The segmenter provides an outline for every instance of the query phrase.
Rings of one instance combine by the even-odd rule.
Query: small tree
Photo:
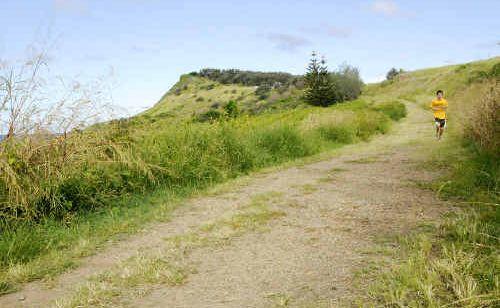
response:
[[[267,99],[271,90],[271,86],[267,84],[263,84],[259,86],[258,86],[256,90],[255,91],[255,95],[261,100]]]
[[[399,75],[404,72],[403,69],[400,68],[399,70],[393,67],[393,68],[390,69],[386,75],[386,79],[391,81],[392,80],[393,80]]]
[[[234,118],[238,116],[239,112],[238,107],[235,101],[231,100],[224,106],[225,115],[229,117]]]
[[[304,98],[308,103],[312,105],[325,107],[333,104],[337,102],[339,98],[335,85],[332,81],[329,74],[325,59],[318,60],[317,55],[314,51],[304,79],[305,81],[305,93]]]

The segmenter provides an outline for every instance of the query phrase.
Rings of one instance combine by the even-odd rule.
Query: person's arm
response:
[[[434,102],[431,102],[430,106],[433,111],[440,111],[442,110],[441,107],[437,106],[434,105]]]
[[[442,110],[445,111],[446,111],[448,107],[448,103],[446,100],[442,107]]]

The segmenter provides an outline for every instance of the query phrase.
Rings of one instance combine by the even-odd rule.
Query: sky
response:
[[[113,102],[131,115],[154,105],[182,74],[208,67],[215,68],[233,68],[264,71],[282,71],[297,74],[304,74],[312,50],[325,56],[332,70],[345,62],[358,67],[365,82],[381,81],[391,66],[408,70],[466,62],[500,55],[500,0],[460,1],[420,1],[374,0],[359,1],[329,0],[320,1],[224,0],[211,1],[193,0],[181,1],[157,0],[0,0],[0,61],[12,61],[23,57],[30,43],[41,42],[49,47],[50,69],[59,75],[90,80],[99,76],[107,76],[112,84]]]

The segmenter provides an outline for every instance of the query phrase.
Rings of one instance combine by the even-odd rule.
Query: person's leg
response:
[[[435,137],[437,138],[439,137],[440,125],[437,121],[435,121],[436,131]]]
[[[438,137],[440,140],[444,131],[445,126],[445,122],[444,120],[440,122],[439,129],[439,135]]]

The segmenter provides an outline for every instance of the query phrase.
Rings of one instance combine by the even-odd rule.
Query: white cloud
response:
[[[351,36],[352,34],[352,28],[334,26],[326,24],[325,25],[324,23],[317,26],[309,27],[302,27],[300,30],[308,34],[324,35],[337,38],[347,38]]]
[[[352,35],[352,30],[349,28],[344,28],[332,26],[330,26],[326,28],[326,32],[329,36],[342,38],[346,38]]]
[[[283,50],[292,52],[297,50],[298,48],[309,45],[310,41],[303,37],[288,34],[280,33],[271,33],[267,35],[267,39],[274,43],[276,48]]]
[[[55,9],[59,11],[64,11],[74,13],[81,14],[83,15],[88,13],[88,8],[87,3],[83,0],[53,0],[53,4]]]
[[[371,10],[377,13],[382,14],[387,16],[391,16],[395,15],[400,12],[400,9],[393,0],[376,0],[372,3],[371,8]]]

